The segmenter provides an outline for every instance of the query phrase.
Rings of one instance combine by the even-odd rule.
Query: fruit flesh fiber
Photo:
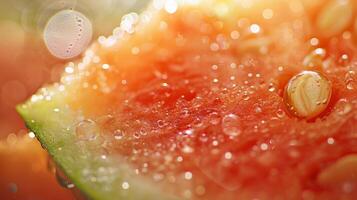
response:
[[[316,178],[321,171],[343,156],[357,152],[356,127],[356,91],[347,89],[344,78],[349,71],[355,71],[353,41],[340,39],[322,41],[321,47],[327,48],[329,58],[339,57],[341,52],[348,52],[351,60],[347,65],[332,61],[330,66],[322,71],[332,82],[333,94],[329,109],[313,121],[299,120],[288,113],[282,95],[285,85],[293,75],[305,69],[302,65],[303,58],[314,48],[309,46],[308,39],[319,34],[310,29],[309,12],[284,12],[289,8],[289,1],[271,1],[254,5],[249,9],[243,9],[237,4],[229,2],[228,13],[213,10],[220,5],[221,1],[206,1],[205,5],[180,7],[173,15],[163,10],[150,12],[151,18],[148,23],[140,22],[132,35],[124,35],[112,48],[95,43],[84,61],[98,55],[101,62],[85,64],[84,69],[75,68],[75,73],[64,75],[62,82],[65,89],[61,92],[55,91],[55,97],[47,108],[42,101],[29,104],[21,111],[31,127],[30,119],[34,118],[41,128],[36,129],[38,136],[68,175],[86,193],[92,188],[101,185],[91,183],[79,174],[87,164],[101,166],[104,162],[96,160],[92,163],[87,161],[87,157],[104,155],[113,162],[105,163],[108,168],[118,165],[118,159],[131,167],[118,170],[132,174],[126,178],[129,183],[145,180],[166,193],[196,199],[248,199],[252,198],[269,199],[297,199],[313,197],[320,199],[353,198],[356,194],[356,189],[346,193],[341,185],[327,186],[318,184]],[[84,119],[94,120],[100,133],[94,141],[76,141],[79,129],[73,128]],[[74,147],[61,154],[51,146],[66,145],[68,139],[73,144],[83,145],[78,149]],[[77,161],[64,159],[70,151],[91,155]],[[268,6],[274,9],[274,18],[270,20],[261,19],[260,13]],[[62,120],[62,127],[71,127],[60,136],[56,133],[46,133],[57,130],[56,120]],[[249,33],[249,28],[254,22],[262,28],[258,34]],[[50,122],[43,122],[42,112],[50,113]],[[240,38],[236,40],[231,37],[232,31],[240,31]],[[98,198],[107,191],[103,188],[96,194],[90,193]],[[113,186],[121,185],[124,179],[118,178]],[[60,107],[60,114],[48,110]],[[123,195],[126,191],[120,189],[114,195]],[[81,161],[75,170],[69,168]],[[108,64],[110,69],[103,69],[103,64]],[[115,139],[115,133],[120,133],[120,139]],[[333,145],[326,142],[333,137]],[[237,121],[230,124],[230,117]],[[192,180],[185,175],[192,174]],[[41,111],[33,111],[41,106]],[[63,120],[67,115],[74,116]],[[109,191],[114,190],[111,184]]]

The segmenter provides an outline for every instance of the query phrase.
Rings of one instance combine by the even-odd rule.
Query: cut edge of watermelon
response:
[[[34,133],[44,149],[46,149],[48,153],[57,165],[57,166],[88,199],[95,199],[108,200],[113,198],[118,199],[137,200],[141,199],[150,200],[155,200],[159,198],[163,200],[173,200],[177,199],[176,197],[166,194],[153,184],[139,177],[130,176],[129,169],[131,168],[125,163],[119,163],[117,157],[102,159],[100,152],[93,149],[98,147],[85,144],[79,146],[74,139],[75,129],[74,125],[78,122],[78,113],[73,112],[65,103],[65,99],[55,87],[48,87],[44,89],[50,91],[52,97],[50,101],[44,99],[36,101],[29,100],[15,108],[25,122],[26,126]],[[99,169],[106,169],[111,174],[98,174]],[[123,182],[129,183],[129,188],[125,190],[121,187]],[[104,176],[108,176],[108,180],[99,180]],[[42,90],[33,96],[41,96]],[[53,111],[55,109],[60,111]]]

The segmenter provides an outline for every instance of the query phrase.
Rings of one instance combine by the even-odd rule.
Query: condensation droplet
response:
[[[217,125],[219,124],[221,119],[219,114],[217,112],[213,112],[209,114],[209,122],[213,125]]]
[[[78,124],[76,127],[76,134],[79,140],[95,140],[99,134],[99,128],[95,122],[91,120],[87,119],[78,123]]]
[[[335,142],[334,138],[330,137],[327,139],[327,143],[331,145],[335,143]]]
[[[117,140],[121,140],[124,136],[124,134],[122,130],[118,129],[114,131],[114,138]]]
[[[276,113],[277,117],[282,118],[285,116],[285,112],[281,109],[278,109]]]
[[[187,153],[188,154],[193,152],[195,150],[193,148],[187,145],[186,145],[182,148],[182,152]]]
[[[92,38],[92,25],[89,19],[81,13],[77,11],[71,10],[62,10],[56,14],[51,17],[48,21],[43,34],[45,44],[52,55],[58,58],[63,59],[69,59],[77,56],[85,50],[89,44]]]
[[[345,81],[346,87],[348,90],[352,90],[356,87],[354,87],[354,83],[356,78],[355,77],[355,71],[350,70],[350,71],[347,72],[345,76]]]
[[[237,115],[233,114],[227,114],[229,115],[225,115],[222,120],[222,127],[223,131],[226,135],[233,136],[237,136],[241,134],[242,130],[241,131],[241,126],[239,121],[239,117]]]
[[[185,172],[184,176],[186,180],[191,180],[193,176],[194,175],[190,172]]]
[[[336,110],[339,115],[345,115],[349,113],[352,109],[352,105],[347,101],[349,100],[343,99],[339,100],[336,104]]]
[[[227,152],[224,154],[224,158],[228,160],[232,159],[233,156],[231,152]]]
[[[56,178],[58,183],[63,187],[69,189],[71,189],[75,187],[75,186],[65,175],[59,168],[56,168],[55,171]]]

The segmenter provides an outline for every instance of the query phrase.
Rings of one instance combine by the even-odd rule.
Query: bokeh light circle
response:
[[[47,23],[44,30],[43,36],[46,46],[52,55],[58,58],[63,59],[69,59],[75,57],[79,55],[86,49],[90,42],[92,38],[93,32],[91,21],[85,16],[81,13],[73,10],[67,9],[68,10],[63,10],[57,13],[50,18]]]

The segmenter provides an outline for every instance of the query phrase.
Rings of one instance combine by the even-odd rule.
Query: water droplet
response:
[[[239,32],[235,30],[236,31],[232,31],[230,35],[233,40],[236,40],[240,38],[240,33]]]
[[[344,65],[348,64],[349,60],[350,60],[348,55],[346,54],[342,54],[339,60],[340,63]]]
[[[264,151],[268,150],[268,144],[264,143],[263,142],[260,146],[260,148],[263,152]]]
[[[218,146],[219,144],[220,143],[216,140],[213,140],[212,143],[213,146]]]
[[[124,135],[125,136],[123,131],[119,129],[118,129],[114,131],[114,139],[119,140],[123,139]]]
[[[345,115],[349,113],[352,109],[352,105],[347,101],[349,100],[343,99],[339,100],[336,104],[336,110],[339,115]]]
[[[178,156],[176,159],[177,162],[182,162],[183,161],[183,157],[182,156]]]
[[[110,66],[109,64],[103,64],[102,67],[102,69],[107,70],[111,67]]]
[[[219,124],[221,119],[220,115],[216,112],[213,112],[209,114],[209,122],[213,125],[217,125]]]
[[[165,127],[166,125],[165,121],[162,120],[158,120],[157,123],[158,127],[161,128]]]
[[[224,158],[228,160],[232,159],[233,156],[231,152],[227,152],[224,154]]]
[[[276,113],[277,117],[279,118],[283,118],[285,116],[285,112],[281,109],[278,109]]]
[[[81,121],[76,127],[76,134],[79,140],[95,140],[99,134],[99,130],[100,132],[98,125],[93,121],[89,119],[88,119]]]
[[[268,91],[270,92],[274,92],[276,90],[274,85],[272,84],[271,83],[268,87]]]
[[[355,73],[356,72],[351,70],[347,72],[345,76],[345,80],[346,88],[349,90],[353,90],[354,88]]]
[[[188,129],[183,132],[185,135],[192,135],[194,133],[194,129]]]
[[[261,113],[262,111],[262,110],[259,106],[255,108],[255,112],[257,113]]]
[[[335,142],[334,138],[330,137],[327,139],[327,143],[331,145],[335,143]]]
[[[184,176],[186,180],[191,180],[193,176],[194,175],[190,172],[186,172],[185,171]]]
[[[187,153],[188,154],[193,152],[195,150],[190,146],[186,145],[182,148],[182,152]]]
[[[321,68],[323,65],[324,59],[326,56],[326,50],[322,48],[318,48],[316,49],[307,55],[305,57],[303,61],[303,65],[306,67],[311,68]]]
[[[140,133],[143,137],[144,136],[148,134],[146,130],[144,129],[140,129]]]
[[[354,88],[353,82],[350,81],[346,83],[346,88],[349,90],[353,90]]]
[[[223,132],[227,135],[236,137],[234,136],[236,136],[240,135],[242,131],[241,129],[241,125],[238,116],[234,114],[227,114],[229,115],[225,115],[222,120],[222,126]]]
[[[29,132],[28,135],[31,139],[35,138],[35,136],[34,132]]]
[[[247,91],[244,91],[242,95],[242,97],[244,101],[248,101],[250,98],[250,97]]]
[[[139,139],[140,137],[140,133],[134,133],[133,135],[135,139]]]
[[[75,186],[65,175],[58,167],[55,170],[55,172],[56,178],[58,182],[61,186],[65,188],[70,189],[74,188]]]

